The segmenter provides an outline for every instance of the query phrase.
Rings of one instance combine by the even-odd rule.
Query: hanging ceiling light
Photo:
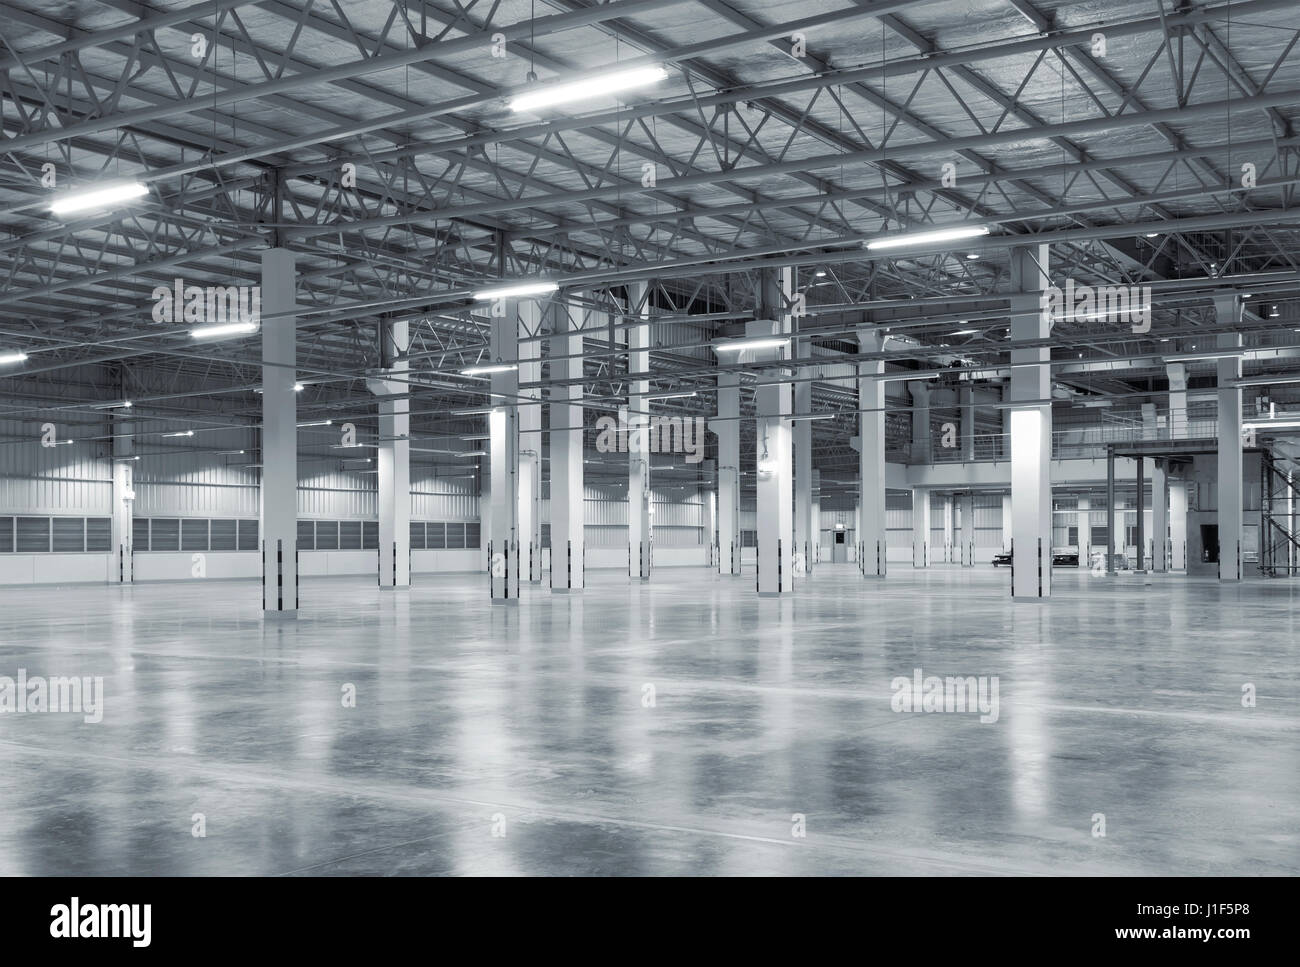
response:
[[[654,65],[615,71],[580,80],[564,83],[540,85],[534,89],[513,98],[510,103],[511,110],[515,112],[533,111],[562,104],[607,97],[620,92],[654,84],[667,78],[668,73],[662,66]]]

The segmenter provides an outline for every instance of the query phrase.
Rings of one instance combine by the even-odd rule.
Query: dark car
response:
[[[1012,562],[1012,556],[1011,552],[1000,552],[994,555],[992,563],[995,567],[1003,565],[1011,566]]]
[[[1080,562],[1079,555],[1077,552],[1067,552],[1065,553],[1055,553],[1052,560],[1053,566],[1065,566],[1078,567]]]

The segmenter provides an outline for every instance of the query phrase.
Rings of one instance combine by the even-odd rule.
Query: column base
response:
[[[585,589],[581,588],[553,588],[550,590],[555,594],[580,594]]]
[[[495,606],[499,605],[504,606],[517,606],[519,602],[518,598],[505,599],[503,598],[493,598],[490,603]]]
[[[785,597],[791,595],[792,591],[758,591],[757,595],[762,598],[776,598]]]
[[[386,591],[390,591],[409,590],[411,585],[407,584],[408,585],[380,585],[380,589]]]
[[[264,620],[279,621],[296,620],[298,616],[297,609],[281,611],[277,610],[264,610],[263,614]]]

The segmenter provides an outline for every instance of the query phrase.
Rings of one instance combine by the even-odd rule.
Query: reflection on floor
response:
[[[1300,582],[1255,581],[1233,586],[1179,576],[1100,577],[1060,570],[1050,603],[1011,602],[1005,569],[899,568],[884,581],[861,579],[853,565],[824,565],[787,600],[756,599],[752,574],[733,578],[698,569],[659,570],[645,587],[616,572],[594,572],[584,595],[560,596],[534,585],[517,607],[491,607],[483,575],[420,578],[409,592],[382,591],[364,579],[308,579],[299,621],[262,625],[258,585],[242,582],[0,590],[0,676],[102,676],[106,699],[102,723],[71,713],[0,714],[0,874],[461,874],[1300,873]],[[971,697],[997,713],[893,711],[932,677],[973,677]],[[1243,708],[1244,685],[1253,685],[1258,705]]]

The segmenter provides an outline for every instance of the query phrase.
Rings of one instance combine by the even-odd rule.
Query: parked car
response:
[[[998,552],[993,558],[992,563],[995,567],[1003,565],[1011,566],[1012,562],[1012,556],[1011,552]]]
[[[1079,554],[1076,552],[1062,552],[1060,553],[1054,553],[1052,561],[1053,566],[1061,566],[1078,567],[1080,562]]]

